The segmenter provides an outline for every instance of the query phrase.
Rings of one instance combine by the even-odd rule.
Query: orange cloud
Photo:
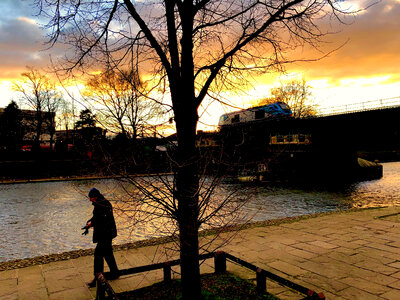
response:
[[[322,52],[317,52],[309,47],[296,52],[296,58],[310,59],[319,57],[345,43],[343,47],[321,60],[313,62],[300,62],[287,66],[288,72],[297,74],[308,81],[324,83],[325,87],[321,91],[339,87],[346,79],[348,85],[343,87],[347,92],[351,87],[351,81],[355,90],[362,87],[381,87],[390,85],[394,94],[396,90],[396,85],[400,80],[400,16],[400,0],[386,0],[377,3],[358,14],[354,18],[349,17],[345,19],[348,25],[333,26],[333,30],[338,32],[327,37],[327,43],[320,45]],[[0,22],[0,79],[15,79],[25,70],[25,66],[30,65],[39,68],[49,66],[48,52],[42,52],[44,39],[43,33],[33,20],[29,18],[17,16],[4,22]],[[268,94],[269,88],[276,84],[279,74],[269,74],[263,77],[259,77],[252,90],[249,86],[249,96],[240,98],[235,104],[239,106],[244,106],[243,99],[251,99],[264,93]],[[343,5],[362,7],[369,3],[365,0],[352,1],[344,1]],[[50,50],[55,56],[62,55],[65,51],[60,45]],[[329,28],[328,24],[320,24],[325,28]],[[5,0],[11,5],[15,1]],[[327,99],[333,98],[330,94]]]
[[[341,26],[341,32],[332,35],[328,37],[330,43],[323,45],[322,49],[326,52],[341,44],[346,43],[343,47],[320,61],[308,63],[300,63],[290,69],[300,72],[301,71],[306,72],[308,77],[315,79],[320,78],[329,78],[335,82],[343,78],[365,77],[391,75],[389,82],[395,82],[399,80],[400,56],[400,1],[392,0],[380,2],[370,7],[363,13],[356,16],[351,24],[347,25]],[[316,57],[321,54],[309,51],[307,54],[312,57]]]

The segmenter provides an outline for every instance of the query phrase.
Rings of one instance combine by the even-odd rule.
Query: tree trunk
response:
[[[194,9],[192,1],[183,1],[183,6],[181,12],[182,25],[181,52],[181,65],[179,69],[177,53],[178,48],[171,48],[171,58],[174,69],[170,74],[169,80],[172,96],[178,143],[178,167],[176,177],[176,188],[178,203],[178,221],[180,236],[181,273],[182,277],[182,296],[184,300],[191,299],[201,299],[201,289],[199,259],[199,250],[198,231],[199,227],[198,218],[199,213],[198,204],[199,193],[198,192],[199,186],[198,153],[195,146],[196,138],[196,130],[198,118],[195,94],[193,56],[193,23]],[[175,44],[177,42],[171,33],[171,37]],[[170,18],[171,23],[169,28],[173,27],[172,22]]]
[[[42,119],[38,112],[37,111],[36,118],[36,135],[34,141],[33,150],[37,152],[40,151],[40,138],[42,131]]]
[[[197,117],[196,111],[192,108],[188,108],[181,113],[175,112],[177,128],[178,144],[178,149],[177,158],[178,164],[176,172],[176,195],[178,202],[178,218],[180,237],[180,252],[181,264],[182,286],[182,293],[183,299],[200,299],[201,295],[201,284],[200,279],[199,256],[198,225],[198,190],[199,186],[198,169],[198,156],[195,145]]]
[[[50,151],[52,151],[54,147],[53,148],[54,140],[54,134],[51,134],[50,137]]]
[[[201,289],[199,263],[198,221],[198,194],[197,196],[198,180],[194,163],[191,162],[186,166],[179,168],[177,175],[177,184],[179,212],[180,247],[181,268],[182,280],[182,293],[183,299],[199,299],[201,294]]]

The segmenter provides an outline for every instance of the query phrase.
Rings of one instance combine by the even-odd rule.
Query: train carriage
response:
[[[274,118],[291,117],[292,115],[292,111],[286,103],[280,102],[276,102],[267,105],[255,107],[239,111],[223,114],[220,118],[219,122],[219,126],[224,126],[237,124],[258,121]]]

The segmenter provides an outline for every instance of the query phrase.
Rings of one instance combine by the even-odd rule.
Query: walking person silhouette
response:
[[[96,280],[104,271],[104,258],[106,261],[110,270],[110,275],[105,278],[111,280],[119,278],[119,272],[113,252],[112,247],[112,239],[117,236],[117,231],[111,203],[105,199],[98,189],[92,188],[89,192],[88,196],[94,207],[93,211],[93,215],[91,219],[87,221],[86,226],[81,229],[86,229],[83,233],[84,235],[88,234],[88,229],[93,227],[93,243],[97,243],[94,253],[94,279],[88,283],[89,287],[96,287]]]

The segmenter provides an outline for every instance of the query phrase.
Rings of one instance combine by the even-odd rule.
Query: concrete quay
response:
[[[223,233],[217,238],[210,236],[203,237],[202,242],[209,242],[213,246],[229,241],[221,249],[253,264],[318,292],[323,292],[327,299],[400,299],[400,207],[376,208],[338,212],[269,225],[251,227],[240,231]],[[92,256],[84,256],[78,258],[0,272],[0,299],[94,299],[96,291],[87,287],[85,283],[92,279]],[[121,269],[169,260],[177,256],[164,256],[172,251],[174,245],[170,243],[133,249],[115,251],[117,263]],[[136,289],[162,280],[162,270],[121,277],[111,282],[113,287],[118,292]],[[267,290],[283,299],[301,299],[300,295],[267,280]],[[254,274],[232,263],[227,263],[228,270],[247,278],[256,278]],[[210,260],[201,265],[201,272],[212,272],[213,261]]]

